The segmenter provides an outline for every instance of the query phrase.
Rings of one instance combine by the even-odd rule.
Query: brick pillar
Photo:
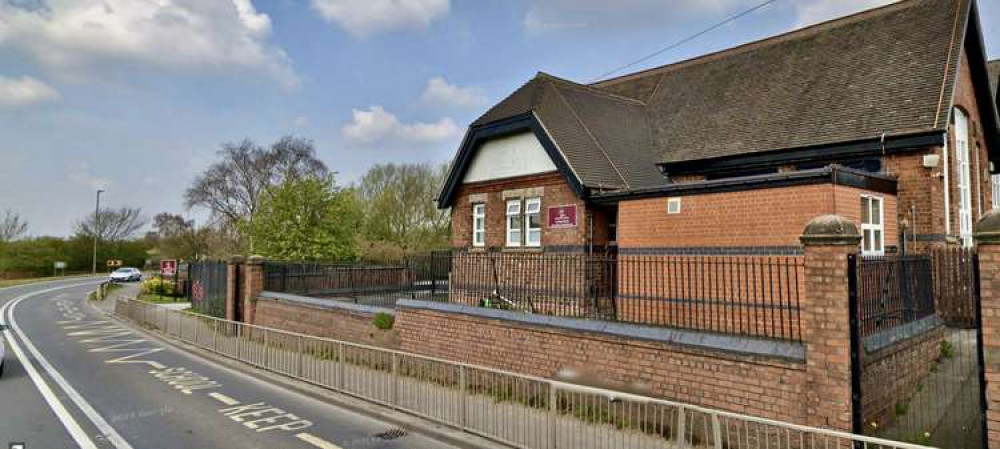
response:
[[[800,239],[804,247],[805,257],[805,298],[801,305],[802,335],[806,350],[807,425],[845,431],[853,431],[852,410],[852,395],[848,263],[848,256],[857,253],[861,237],[852,221],[836,215],[825,215],[813,219],[806,227]]]
[[[976,226],[974,235],[978,252],[981,324],[982,328],[982,353],[985,374],[986,406],[986,420],[988,447],[992,449],[1000,449],[1000,211],[994,209],[982,217]]]
[[[265,259],[261,256],[255,255],[249,257],[245,265],[244,276],[244,288],[242,293],[244,298],[243,321],[252,324],[254,323],[256,305],[257,299],[264,286],[264,264]]]
[[[237,283],[236,275],[237,271],[244,263],[244,257],[237,255],[231,258],[227,265],[227,281],[226,292],[225,315],[225,319],[232,321],[235,319],[236,297],[237,290],[236,281]]]

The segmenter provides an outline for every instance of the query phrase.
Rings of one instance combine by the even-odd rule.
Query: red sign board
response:
[[[160,265],[160,272],[161,276],[173,276],[176,274],[177,266],[177,260],[161,260]]]
[[[571,228],[577,226],[577,205],[564,205],[562,206],[553,206],[548,208],[547,221],[547,228]]]

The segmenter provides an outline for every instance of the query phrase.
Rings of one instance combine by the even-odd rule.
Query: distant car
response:
[[[123,267],[116,270],[109,275],[109,282],[129,282],[140,281],[142,276],[142,275],[139,269],[127,267]]]

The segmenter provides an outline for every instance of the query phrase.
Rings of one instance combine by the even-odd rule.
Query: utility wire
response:
[[[623,70],[644,62],[682,45],[712,31],[776,2],[778,0],[767,0],[748,9],[729,17],[724,20],[698,32],[682,39],[668,46],[600,75],[590,80],[589,82],[594,82],[608,77]]]

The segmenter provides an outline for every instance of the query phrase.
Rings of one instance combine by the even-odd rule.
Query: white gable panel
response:
[[[468,183],[556,171],[556,167],[538,140],[533,133],[527,132],[490,140],[480,146],[476,152],[462,182]]]

